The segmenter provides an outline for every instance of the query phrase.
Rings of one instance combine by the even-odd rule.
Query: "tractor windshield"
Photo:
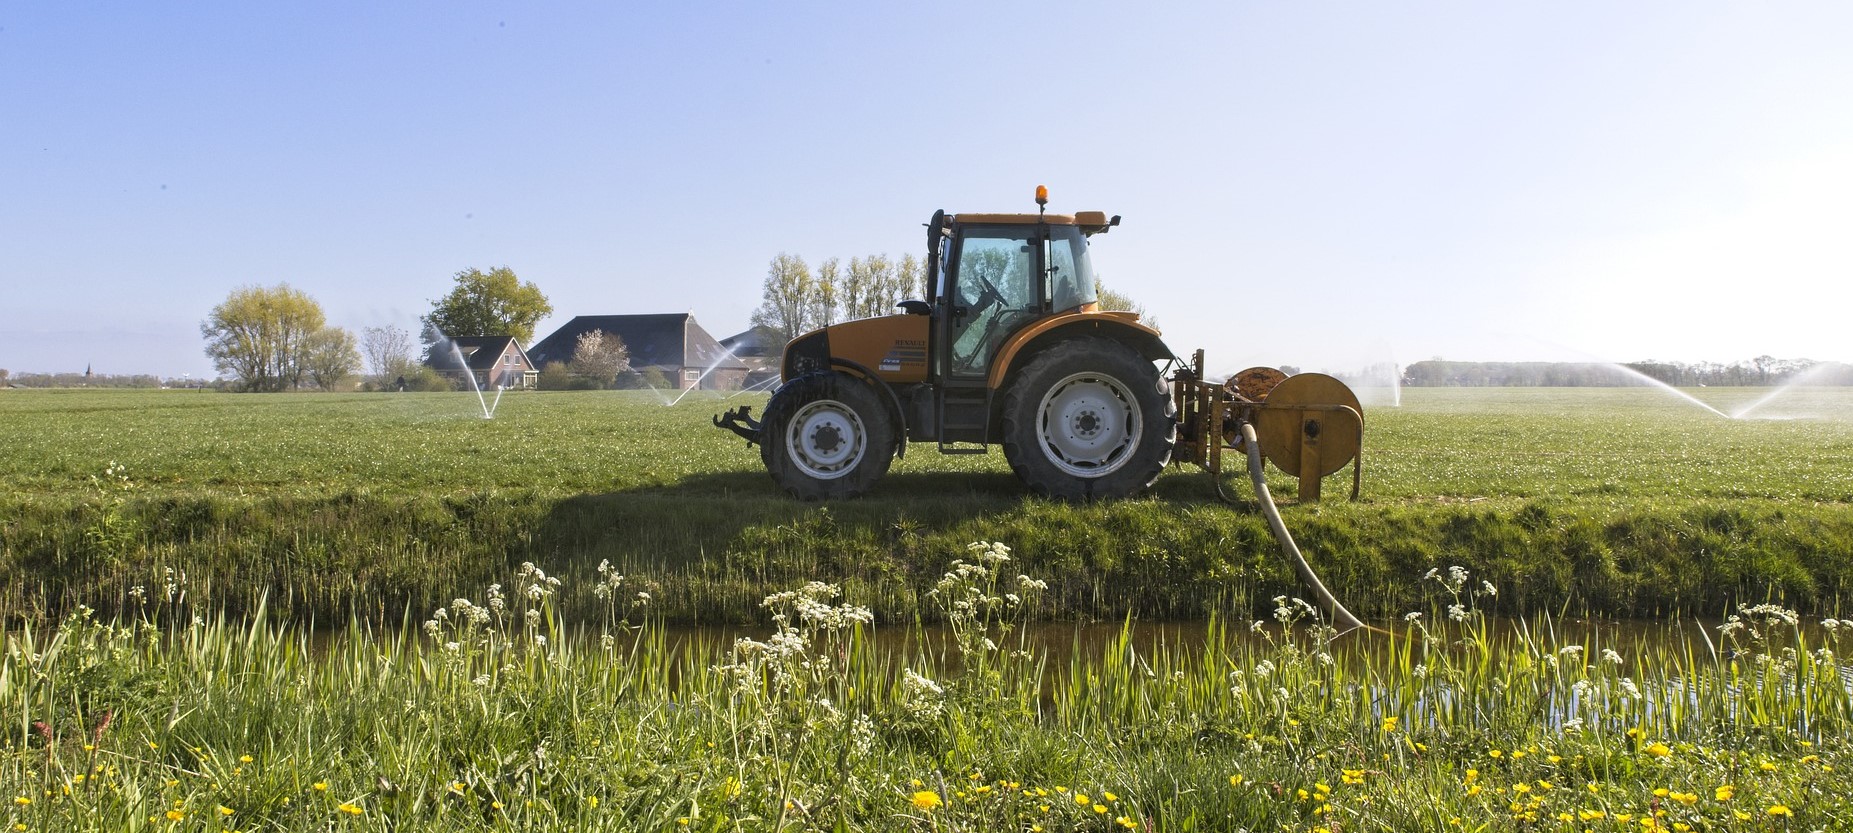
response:
[[[1051,226],[1046,257],[1047,285],[1046,294],[1052,301],[1052,309],[1056,312],[1069,312],[1096,301],[1096,280],[1092,269],[1086,237],[1077,226]]]

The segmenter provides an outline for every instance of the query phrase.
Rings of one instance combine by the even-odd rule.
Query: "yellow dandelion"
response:
[[[1137,828],[1137,823],[1127,816],[1120,816],[1115,818],[1115,823],[1124,828],[1130,830]]]
[[[1092,810],[1097,814],[1103,815],[1107,813],[1109,808],[1101,804],[1092,804]]]
[[[172,821],[178,822],[185,818],[185,814],[182,810],[174,809],[172,810],[168,810],[165,814],[166,818]]]
[[[1104,799],[1109,802],[1114,802],[1118,800],[1118,796],[1110,791],[1105,791],[1103,794]]]
[[[940,807],[943,803],[941,797],[935,792],[931,790],[921,790],[912,794],[910,801],[915,808],[924,811],[929,811]]]
[[[1729,784],[1717,787],[1714,791],[1714,800],[1721,802],[1730,801],[1734,795],[1734,786]]]
[[[1243,774],[1233,774],[1228,777],[1228,783],[1232,786],[1240,786],[1245,780]]]
[[[316,792],[326,792],[328,788],[327,782],[323,781],[318,781],[313,784],[312,787]]]
[[[1076,804],[1081,806],[1085,806],[1092,803],[1091,799],[1086,795],[1078,792],[1074,794],[1073,798]]]
[[[1394,716],[1384,717],[1381,722],[1381,730],[1384,732],[1392,732],[1396,731],[1399,718]]]
[[[1781,804],[1776,804],[1767,809],[1767,814],[1772,817],[1791,817],[1793,814],[1788,806]]]
[[[234,814],[233,810],[222,805],[217,808],[218,813],[222,816],[230,816]]]
[[[337,808],[339,812],[354,816],[361,816],[364,812],[363,808],[358,805],[351,803],[342,803]]]

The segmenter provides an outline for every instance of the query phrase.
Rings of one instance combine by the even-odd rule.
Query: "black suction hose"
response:
[[[1256,433],[1249,421],[1241,420],[1240,427],[1248,457],[1251,480],[1272,533],[1280,545],[1284,556],[1294,568],[1302,585],[1311,592],[1341,632],[1367,627],[1364,623],[1347,610],[1324,585],[1305,559],[1282,521],[1265,480],[1263,462]]]

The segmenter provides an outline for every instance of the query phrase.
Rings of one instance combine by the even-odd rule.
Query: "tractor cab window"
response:
[[[1040,283],[1033,274],[1036,259],[1030,229],[1019,227],[967,228],[958,247],[954,302],[957,308],[952,325],[951,371],[958,374],[984,374],[999,344],[1021,324],[1041,314]]]
[[[1046,264],[1048,291],[1054,312],[1074,312],[1083,305],[1096,302],[1096,280],[1092,271],[1086,236],[1076,226],[1052,226],[1047,244]]]

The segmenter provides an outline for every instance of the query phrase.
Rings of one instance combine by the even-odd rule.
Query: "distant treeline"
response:
[[[1572,386],[1611,387],[1643,384],[1642,376],[1674,386],[1769,386],[1795,382],[1840,386],[1853,385],[1853,365],[1804,359],[1790,360],[1764,356],[1727,365],[1714,362],[1692,363],[1646,361],[1618,364],[1591,362],[1479,362],[1430,360],[1413,363],[1403,369],[1402,382],[1405,386],[1563,387]]]
[[[12,374],[0,369],[0,386],[10,386],[40,388],[73,388],[80,387],[103,388],[142,388],[179,387],[185,384],[180,380],[165,380],[157,376],[148,374],[120,375],[73,373],[24,373]],[[196,387],[210,384],[199,380],[192,380],[191,385]]]

